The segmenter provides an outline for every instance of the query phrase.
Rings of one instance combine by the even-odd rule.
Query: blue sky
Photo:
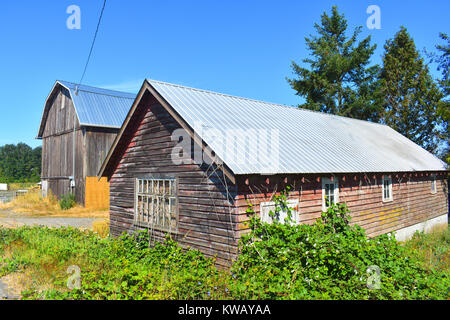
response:
[[[371,62],[380,63],[385,41],[392,38],[403,24],[413,37],[418,48],[431,50],[440,42],[438,32],[450,33],[450,1],[379,1],[355,1],[243,0],[239,1],[193,0],[176,1],[172,0],[108,0],[95,47],[83,84],[98,86],[136,93],[145,77],[159,80],[287,105],[298,105],[301,101],[284,79],[292,76],[290,65],[292,60],[299,62],[308,55],[303,38],[314,32],[313,25],[324,11],[330,12],[332,5],[336,4],[340,12],[345,14],[350,30],[359,25],[364,26],[360,39],[370,34],[378,47]],[[45,100],[56,79],[76,82],[80,79],[94,33],[103,0],[25,0],[19,1],[5,0],[0,3],[0,71],[0,144],[24,142],[34,147],[42,144],[36,137]],[[81,30],[70,30],[65,26],[69,15],[65,12],[69,5],[78,5],[81,10]],[[366,28],[367,15],[366,10],[369,5],[378,5],[381,10],[381,30]],[[438,75],[432,67],[433,75]]]

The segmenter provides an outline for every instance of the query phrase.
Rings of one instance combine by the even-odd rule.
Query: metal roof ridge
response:
[[[209,90],[196,88],[182,85],[165,82],[163,81],[155,80],[147,78],[146,80],[150,82],[154,82],[158,83],[172,86],[191,90],[196,91],[213,94],[227,97],[245,100],[250,101],[263,103],[288,108],[295,108],[294,106],[290,106],[271,102],[255,99],[227,94]]]
[[[83,88],[78,87],[78,91],[88,92],[89,93],[107,96],[122,98],[129,99],[135,99],[135,97],[126,97],[118,94],[123,94],[137,96],[133,93],[128,92],[113,90],[107,89],[99,87],[97,87],[86,85],[81,85]],[[64,82],[75,86],[79,86],[78,84],[68,81],[62,80],[58,80],[56,81],[64,86]],[[111,92],[111,94],[106,93],[95,92],[85,88],[87,88],[98,89],[107,91]],[[112,93],[118,93],[117,94],[117,95],[112,94]],[[67,88],[73,90],[75,89]]]
[[[387,127],[387,125],[366,120],[354,118],[347,117],[339,115],[331,114],[318,111],[312,110],[307,109],[296,106],[290,106],[277,103],[269,102],[261,100],[254,99],[226,94],[213,91],[209,90],[196,88],[182,85],[170,83],[162,81],[146,78],[147,82],[153,82],[174,87],[185,89],[217,95],[226,97],[238,99],[255,102],[267,104],[280,107],[288,108],[292,110],[296,110],[310,112],[315,113],[322,116],[336,117],[351,120],[361,121],[365,123]]]

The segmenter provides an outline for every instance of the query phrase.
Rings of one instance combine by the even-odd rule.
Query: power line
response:
[[[77,86],[76,87],[76,93],[78,92],[78,88],[81,84],[83,80],[87,70],[88,65],[90,61],[91,56],[93,51],[94,46],[97,36],[101,22],[103,14],[106,4],[106,0],[104,0],[102,9],[100,15],[99,19],[95,33],[91,46],[90,50],[84,69],[82,76]]]

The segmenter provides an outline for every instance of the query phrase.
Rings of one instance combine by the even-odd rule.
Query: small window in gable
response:
[[[393,201],[392,186],[392,179],[388,176],[383,176],[382,179],[382,201],[384,202]]]
[[[334,178],[332,182],[330,178],[322,178],[322,210],[325,211],[329,208],[328,207],[339,202],[339,190],[338,179]]]
[[[66,98],[64,94],[62,94],[61,97],[61,110],[63,110],[65,108]]]
[[[273,223],[273,220],[269,213],[271,212],[269,211],[275,212],[275,202],[271,201],[273,202],[262,202],[260,205],[260,213],[261,221],[264,222],[269,223]],[[288,207],[293,209],[291,212],[292,216],[292,220],[296,223],[298,223],[299,219],[298,214],[298,203],[299,203],[298,199],[294,199],[292,200],[287,200],[287,205]],[[287,218],[287,212],[285,211],[281,211],[280,214],[279,219],[281,223],[285,223],[285,219]]]
[[[437,186],[436,177],[437,176],[433,175],[431,177],[431,192],[432,194],[436,194],[437,192]]]

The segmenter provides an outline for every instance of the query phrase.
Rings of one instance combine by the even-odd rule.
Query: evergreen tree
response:
[[[441,33],[440,32],[439,37],[447,43],[443,45],[437,45],[436,48],[440,53],[440,55],[433,54],[433,60],[438,63],[438,68],[437,70],[441,72],[442,78],[438,80],[441,90],[445,98],[439,103],[437,110],[438,115],[441,117],[442,123],[442,128],[440,137],[443,142],[442,150],[440,153],[440,157],[450,165],[450,157],[449,134],[448,123],[450,119],[450,47],[450,39],[447,34]]]
[[[440,51],[441,55],[436,57],[435,61],[438,63],[438,69],[442,74],[442,79],[439,80],[440,85],[445,95],[446,96],[450,96],[450,68],[449,70],[450,64],[450,39],[447,34],[441,33],[440,32],[439,37],[447,43],[443,45],[436,45],[436,49]]]
[[[321,25],[314,24],[318,35],[304,38],[312,57],[303,60],[303,64],[309,64],[309,68],[302,67],[292,61],[292,69],[299,79],[287,79],[291,87],[297,91],[297,95],[305,97],[306,102],[298,107],[334,114],[366,120],[378,121],[380,114],[380,105],[375,96],[378,84],[376,80],[379,70],[379,66],[368,67],[370,59],[377,45],[370,45],[370,36],[357,43],[357,38],[361,31],[361,26],[356,28],[350,38],[346,37],[347,22],[343,15],[339,14],[337,7],[333,5],[331,17],[324,12],[321,17]]]
[[[400,31],[396,34],[394,38],[387,41],[384,47],[383,64],[379,79],[384,102],[382,121],[414,142],[431,152],[436,152],[439,139],[439,127],[441,120],[437,113],[437,107],[441,100],[442,94],[430,74],[428,69],[416,48],[413,40],[405,28],[401,27]]]

